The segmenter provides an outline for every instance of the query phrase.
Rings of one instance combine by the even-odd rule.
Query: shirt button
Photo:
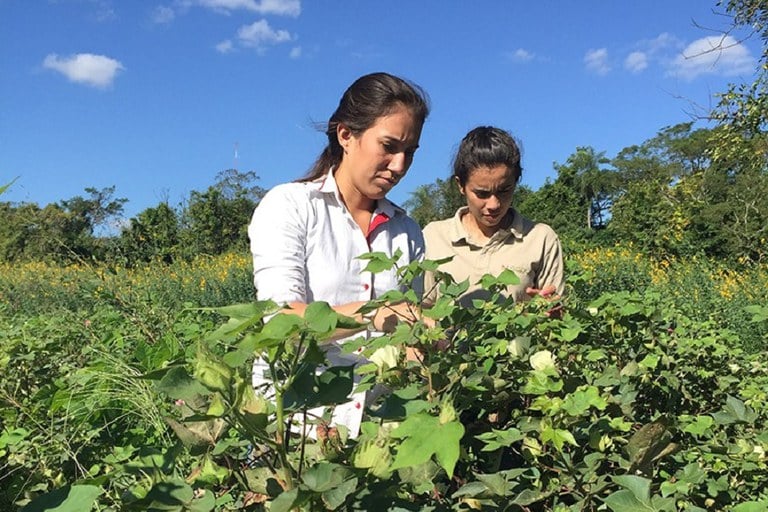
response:
[[[364,283],[363,285],[363,289],[367,291],[369,288],[370,287],[368,283]]]

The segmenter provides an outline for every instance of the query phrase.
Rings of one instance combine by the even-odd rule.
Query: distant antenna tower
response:
[[[237,170],[238,166],[238,156],[239,158],[238,151],[238,142],[235,142],[234,145],[233,167],[234,170]]]

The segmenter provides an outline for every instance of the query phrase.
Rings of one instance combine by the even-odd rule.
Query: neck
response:
[[[347,173],[341,164],[334,175],[341,200],[350,212],[360,212],[364,211],[372,213],[375,209],[376,205],[376,200],[362,194],[351,182],[347,177]]]
[[[513,216],[511,207],[500,223],[492,227],[481,226],[470,212],[466,212],[461,219],[464,226],[468,233],[475,239],[482,242],[486,242],[497,232],[501,229],[508,229],[512,222]]]

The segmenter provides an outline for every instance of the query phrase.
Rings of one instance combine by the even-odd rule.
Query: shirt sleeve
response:
[[[254,284],[256,288],[258,300],[272,300],[281,305],[291,302],[307,302],[306,255],[309,203],[308,198],[295,183],[276,187],[266,194],[255,210],[248,228],[248,233],[253,261]]]
[[[409,230],[409,239],[410,261],[423,261],[425,257],[425,241],[420,227],[416,222],[409,218],[410,222]],[[417,297],[423,298],[424,290],[424,276],[420,274],[414,278],[411,284],[412,289],[415,291]]]
[[[565,287],[563,259],[561,245],[558,236],[553,232],[546,240],[543,263],[539,274],[537,277],[537,288],[541,289],[545,286],[550,285],[555,285],[557,295],[563,295]]]
[[[425,271],[422,278],[422,289],[423,303],[429,306],[433,305],[437,299],[437,292],[434,272],[429,271]],[[425,244],[429,244],[428,240],[432,229],[428,224],[423,231],[423,237]],[[429,245],[427,245],[423,259],[428,260],[433,258],[429,251]]]

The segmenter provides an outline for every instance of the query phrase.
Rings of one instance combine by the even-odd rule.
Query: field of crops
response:
[[[286,433],[283,425],[312,406],[333,404],[350,380],[341,372],[317,375],[316,345],[340,320],[320,306],[302,323],[280,315],[263,327],[266,305],[255,304],[248,255],[234,255],[132,269],[72,265],[65,268],[36,263],[0,267],[0,510],[531,510],[733,510],[737,512],[768,511],[768,411],[764,406],[768,389],[768,265],[730,267],[706,260],[654,260],[627,246],[574,252],[568,259],[569,286],[562,318],[547,317],[547,304],[513,306],[489,303],[470,312],[455,309],[447,298],[430,312],[440,327],[402,329],[363,348],[377,363],[361,370],[364,384],[386,384],[391,391],[366,418],[359,439],[331,429],[319,429],[318,441]],[[283,383],[273,404],[250,388],[249,362],[255,352],[270,356]],[[400,355],[405,344],[423,350],[424,360],[405,363]],[[446,350],[430,351],[432,342],[451,337]],[[490,289],[503,283],[488,279]]]

